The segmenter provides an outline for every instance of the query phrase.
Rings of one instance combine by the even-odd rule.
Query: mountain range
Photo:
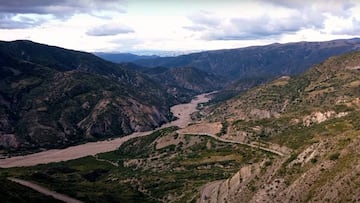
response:
[[[201,119],[182,129],[175,127],[165,128],[143,137],[138,137],[127,141],[114,151],[65,162],[11,169],[3,169],[0,178],[7,176],[24,178],[86,202],[219,202],[357,202],[360,190],[359,179],[360,169],[359,152],[358,147],[360,143],[360,101],[360,52],[353,52],[342,55],[331,57],[325,61],[313,66],[303,74],[295,76],[283,76],[265,84],[260,85],[223,102],[205,107],[198,113]],[[3,195],[5,199],[12,197],[25,199],[26,195]],[[19,191],[12,183],[4,181],[9,187]],[[0,194],[9,194],[7,187]],[[34,196],[34,199],[41,199],[45,197]]]
[[[360,38],[345,39],[321,42],[301,42],[281,44],[277,43],[263,46],[257,46],[234,49],[207,51],[172,57],[163,57],[147,59],[140,59],[133,62],[137,64],[148,67],[155,67],[159,66],[170,67],[178,67],[191,66],[207,72],[214,73],[225,77],[232,81],[248,78],[257,78],[261,77],[268,78],[273,78],[282,75],[291,75],[298,74],[303,72],[312,65],[319,63],[331,56],[337,55],[356,50],[360,50]]]
[[[147,67],[137,64],[108,62],[88,53],[48,46],[28,41],[0,42],[0,141],[3,153],[14,153],[34,151],[43,148],[58,148],[89,141],[127,135],[132,132],[152,129],[175,118],[168,109],[172,105],[189,101],[194,95],[215,90],[226,91],[239,90],[234,97],[220,99],[216,102],[203,106],[198,113],[192,115],[194,122],[183,128],[171,127],[155,131],[149,135],[128,140],[114,151],[65,162],[11,169],[1,169],[0,178],[10,189],[4,186],[0,193],[5,200],[13,198],[28,199],[26,195],[16,194],[12,190],[23,190],[5,177],[23,178],[87,202],[231,202],[358,202],[360,192],[360,164],[358,147],[360,143],[360,53],[357,39],[315,43],[296,43],[239,49],[238,59],[248,53],[249,67],[260,65],[255,70],[239,69],[237,77],[227,75],[228,67],[224,66],[222,71],[199,68],[193,64],[201,64],[197,59],[183,66],[176,65]],[[306,68],[300,63],[313,64],[326,55],[332,55],[326,59]],[[250,57],[255,55],[252,49],[258,49],[259,61]],[[25,191],[36,199],[46,199],[42,196]],[[220,53],[223,57],[224,51],[206,52],[208,54]],[[269,66],[262,65],[266,57]],[[207,60],[211,61],[217,57],[212,55]],[[340,55],[331,56],[339,52],[347,52]],[[280,65],[271,71],[274,64]],[[199,54],[178,57],[198,56]]]
[[[137,60],[137,65],[133,63],[115,63],[104,60],[89,53],[65,49],[36,43],[29,41],[0,42],[0,55],[1,75],[0,100],[1,108],[0,129],[1,135],[0,144],[6,151],[10,149],[27,151],[42,148],[62,147],[86,141],[126,135],[136,131],[143,131],[153,129],[175,118],[170,114],[169,107],[182,102],[188,102],[196,94],[218,90],[226,86],[218,95],[217,100],[221,101],[252,87],[263,83],[275,77],[303,72],[309,64],[315,63],[328,56],[359,49],[360,39],[355,39],[324,42],[305,42],[285,44],[274,44],[265,46],[203,52],[175,57],[160,57]],[[141,65],[156,66],[146,67]]]
[[[150,130],[174,119],[169,109],[172,105],[189,100],[199,91],[211,91],[220,86],[207,87],[203,89],[197,87],[192,77],[192,86],[185,86],[188,75],[178,80],[174,80],[164,84],[151,78],[147,75],[138,71],[132,70],[133,64],[117,64],[106,61],[88,53],[70,50],[36,43],[29,41],[14,41],[12,42],[0,42],[0,70],[1,74],[0,99],[0,109],[1,113],[0,122],[0,144],[5,150],[13,149],[18,152],[20,150],[36,150],[44,148],[62,147],[81,142],[117,136],[123,136],[136,131]],[[179,87],[186,96],[179,97],[168,90],[170,83],[175,93]],[[208,73],[198,72],[198,78],[206,78]]]

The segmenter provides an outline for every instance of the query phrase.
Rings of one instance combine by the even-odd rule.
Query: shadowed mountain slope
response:
[[[204,92],[208,92],[221,89],[226,83],[226,81],[224,78],[217,75],[211,74],[192,67],[185,67],[171,68],[157,67],[155,68],[143,69],[142,73],[143,72],[153,79],[167,88],[167,92],[174,96],[181,101],[189,101],[189,99],[196,95]]]
[[[48,148],[65,146],[74,143],[108,137],[123,136],[135,131],[150,130],[172,119],[169,107],[179,102],[176,98],[166,92],[164,87],[140,72],[131,71],[124,68],[125,64],[116,64],[105,61],[91,54],[44,45],[28,41],[0,42],[0,70],[1,74],[0,87],[0,144],[5,148],[26,149],[44,147]]]

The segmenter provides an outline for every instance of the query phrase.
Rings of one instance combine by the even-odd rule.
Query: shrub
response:
[[[312,164],[313,162],[313,164],[317,163],[318,159],[317,161],[317,157],[315,157],[310,160]]]
[[[331,154],[329,157],[330,160],[334,161],[338,159],[340,155],[340,153],[338,152],[334,152],[336,153]]]

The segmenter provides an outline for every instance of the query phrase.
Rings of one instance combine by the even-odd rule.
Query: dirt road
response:
[[[51,196],[56,199],[60,200],[67,203],[81,203],[83,202],[73,198],[72,198],[66,195],[55,192],[36,184],[32,182],[27,181],[15,178],[8,178],[9,180],[22,185],[30,188],[41,193],[46,195]]]
[[[34,165],[71,160],[83,157],[100,153],[112,151],[116,150],[119,146],[128,140],[137,137],[145,136],[150,134],[155,131],[148,131],[146,132],[137,132],[127,136],[110,140],[94,142],[90,142],[88,143],[70,147],[63,149],[54,149],[32,154],[21,156],[17,156],[4,159],[0,159],[0,168],[20,167],[25,166],[34,166]],[[180,119],[164,125],[160,128],[163,128],[173,126],[178,126],[181,128],[186,127],[191,121],[190,115],[196,111],[197,104],[209,101],[211,99],[207,96],[212,93],[208,94],[203,94],[199,95],[193,99],[190,103],[176,105],[171,108],[172,113]]]
[[[282,152],[272,149],[260,146],[253,144],[251,144],[239,141],[233,140],[224,139],[215,135],[210,134],[206,133],[196,133],[196,135],[202,134],[200,135],[202,135],[211,137],[217,140],[222,142],[238,144],[245,145],[250,147],[259,149],[265,151],[270,152],[274,154],[276,154],[280,156],[284,156],[287,155]],[[188,133],[186,134],[190,134],[192,133]]]

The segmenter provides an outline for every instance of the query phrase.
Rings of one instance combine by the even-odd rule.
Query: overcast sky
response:
[[[26,39],[34,41],[78,50],[95,51],[135,52],[147,50],[181,51],[206,50],[241,47],[255,45],[262,45],[276,42],[280,43],[302,41],[322,41],[334,39],[360,37],[360,0],[354,0],[0,0],[0,39],[8,41],[19,39]]]

